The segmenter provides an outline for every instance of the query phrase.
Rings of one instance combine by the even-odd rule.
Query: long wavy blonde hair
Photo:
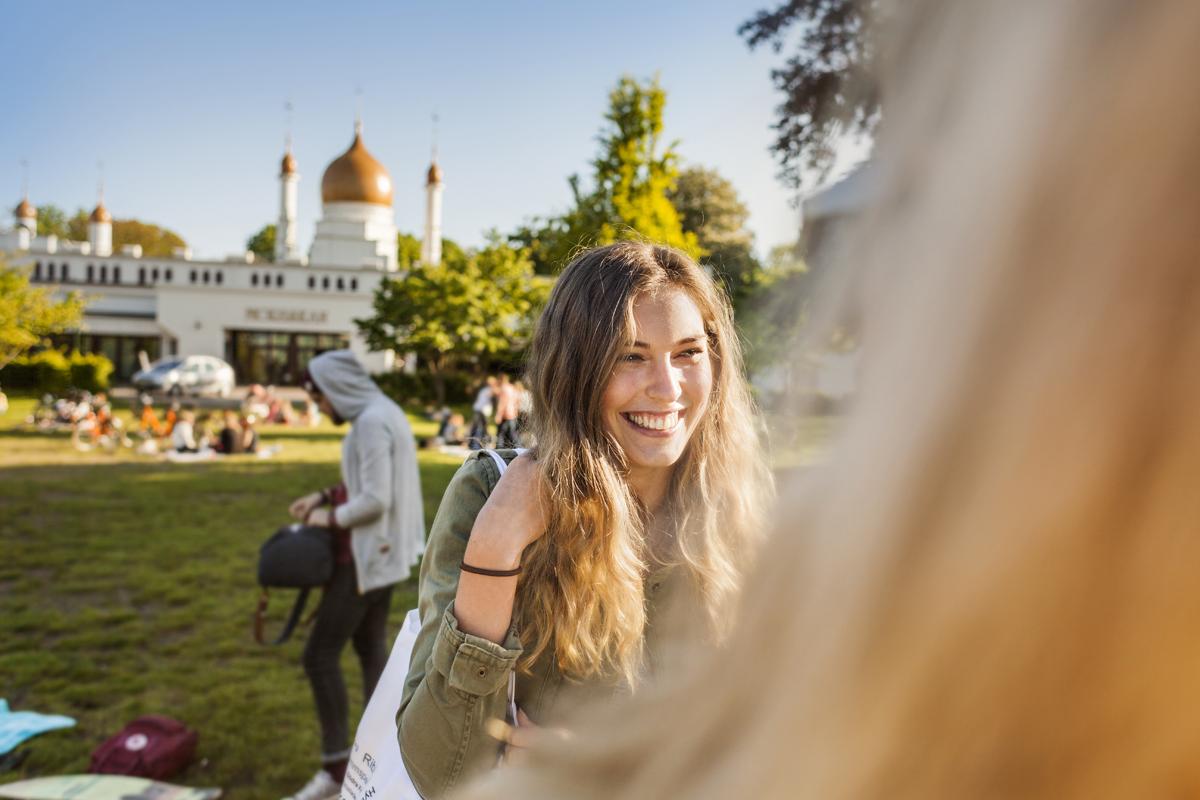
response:
[[[534,752],[534,768],[494,774],[471,798],[1147,798],[1200,796],[1200,380],[1200,46],[1200,5],[1190,0],[1057,0],[1048,3],[917,1],[896,10],[905,85],[891,88],[878,155],[884,171],[876,204],[859,233],[871,272],[859,397],[827,464],[790,489],[790,507],[758,561],[728,653],[696,656],[701,668],[578,723],[573,741]]]
[[[673,286],[693,299],[704,322],[713,369],[713,386],[708,406],[672,476],[665,509],[673,525],[673,551],[653,555],[675,561],[686,570],[702,602],[709,632],[718,639],[731,612],[740,577],[764,524],[764,506],[771,490],[729,303],[711,279],[687,256],[670,248],[628,241],[592,249],[574,259],[562,273],[535,330],[527,370],[533,401],[532,424],[548,516],[547,533],[527,551],[516,603],[527,667],[550,650],[563,673],[578,678],[612,671],[632,684],[639,673],[645,623],[643,582],[651,556],[646,545],[648,516],[624,479],[627,467],[622,449],[604,426],[600,402],[622,349],[633,339],[633,308],[638,299]]]

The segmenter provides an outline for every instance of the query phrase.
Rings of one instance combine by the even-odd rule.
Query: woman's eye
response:
[[[634,363],[642,361],[644,358],[641,354],[635,353],[628,353],[621,357],[621,361],[627,363]]]
[[[676,356],[679,357],[693,359],[703,354],[704,352],[703,348],[691,348],[681,352]]]

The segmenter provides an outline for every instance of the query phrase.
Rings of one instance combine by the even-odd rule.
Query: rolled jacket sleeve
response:
[[[489,460],[471,459],[460,469],[448,487],[432,527],[420,573],[419,602],[422,627],[415,644],[398,719],[400,749],[411,779],[423,798],[439,798],[464,777],[495,765],[500,745],[483,731],[487,719],[506,717],[508,676],[522,653],[516,630],[511,627],[503,645],[460,631],[453,609],[462,558],[476,517],[500,474]]]

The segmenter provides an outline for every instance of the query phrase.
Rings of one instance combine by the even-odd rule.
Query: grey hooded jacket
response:
[[[349,499],[334,510],[334,521],[339,527],[352,530],[351,544],[360,594],[404,580],[423,551],[425,529],[415,442],[407,419],[399,407],[382,393],[349,349],[323,353],[310,361],[309,374],[337,413],[352,425],[342,445],[342,474]]]

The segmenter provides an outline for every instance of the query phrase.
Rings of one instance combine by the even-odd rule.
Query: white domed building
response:
[[[388,170],[366,149],[361,123],[356,123],[352,145],[326,167],[320,185],[322,210],[307,257],[301,255],[296,236],[297,200],[301,175],[290,145],[279,163],[280,201],[274,262],[255,261],[249,253],[214,261],[192,259],[188,248],[180,248],[169,258],[144,256],[139,246],[127,245],[113,252],[113,217],[101,201],[89,217],[87,243],[36,236],[36,209],[26,196],[14,210],[15,226],[0,233],[0,248],[14,261],[31,265],[33,281],[79,292],[90,300],[81,330],[61,337],[62,342],[86,352],[101,352],[114,361],[118,380],[137,372],[139,350],[153,360],[164,356],[213,355],[233,365],[239,383],[296,384],[310,358],[322,350],[349,346],[372,371],[390,369],[393,363],[392,352],[369,352],[353,321],[370,315],[375,287],[397,271],[397,235],[393,207],[394,185]],[[427,204],[423,260],[436,264],[441,250],[441,169],[434,163],[426,175]]]

